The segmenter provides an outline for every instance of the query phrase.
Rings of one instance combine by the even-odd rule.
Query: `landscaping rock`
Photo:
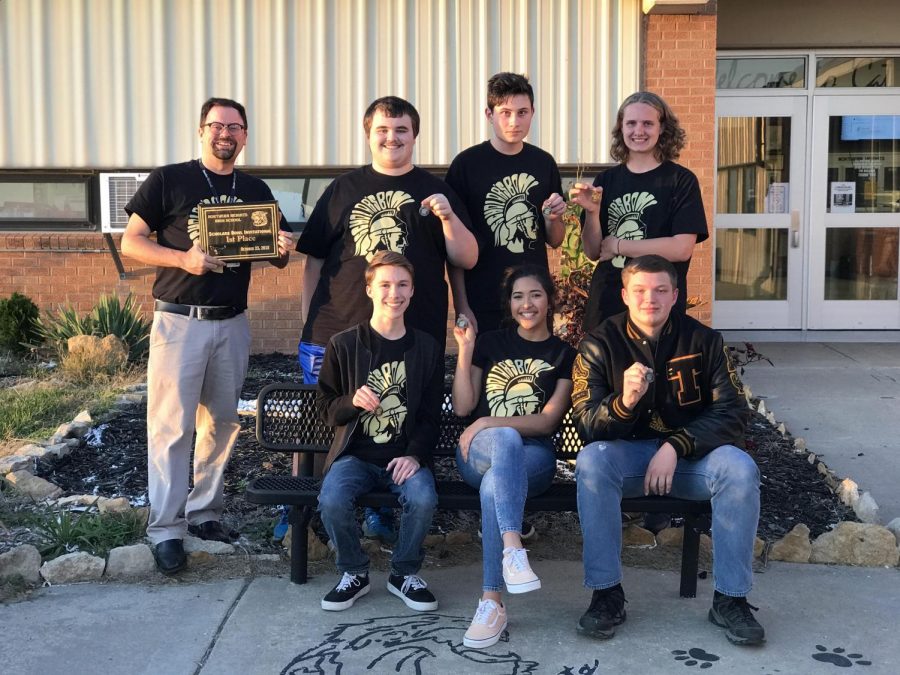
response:
[[[107,335],[102,338],[92,335],[77,335],[68,339],[67,343],[68,353],[65,359],[73,359],[93,365],[96,369],[112,373],[127,364],[128,350],[123,340],[114,335]]]
[[[879,525],[844,521],[838,524],[833,531],[824,533],[813,541],[810,562],[846,564],[861,566],[897,566],[900,555],[894,535],[886,528]]]
[[[93,506],[102,498],[95,495],[90,495],[84,494],[82,495],[74,495],[60,498],[55,501],[54,505],[61,508],[67,507],[75,505],[80,506]]]
[[[900,545],[900,517],[898,517],[889,522],[886,526],[887,529],[893,533],[897,541],[898,545]]]
[[[808,563],[810,558],[812,547],[810,540],[810,529],[803,523],[797,525],[786,535],[780,540],[774,543],[769,552],[769,559],[788,562]]]
[[[424,538],[423,545],[426,548],[434,548],[438,547],[444,543],[445,539],[444,535],[440,534],[429,534]]]
[[[60,425],[53,434],[50,439],[50,443],[53,444],[64,442],[68,439],[81,439],[86,435],[90,428],[90,424],[69,422]]]
[[[0,555],[0,579],[7,579],[15,577],[20,577],[29,584],[39,583],[41,579],[40,573],[41,557],[36,547],[26,543]]]
[[[656,539],[652,532],[636,525],[630,525],[622,531],[622,542],[623,546],[656,546]]]
[[[328,557],[330,551],[327,545],[321,542],[313,530],[309,528],[307,540],[307,556],[309,561],[315,561],[322,560]],[[282,542],[282,546],[287,552],[290,558],[292,542],[292,530],[293,526],[290,526]]]
[[[755,537],[753,553],[754,558],[760,558],[763,554],[766,549],[766,542],[759,537]]]
[[[82,424],[93,425],[93,420],[88,410],[83,410],[78,413],[75,418],[73,418],[72,422],[77,424],[81,423]]]
[[[854,511],[859,519],[863,522],[876,524],[880,522],[879,513],[879,507],[869,492],[864,492],[853,506]]]
[[[805,439],[801,437],[794,438],[794,448],[795,452],[801,453],[805,453],[808,448]]]
[[[836,490],[836,493],[844,504],[851,507],[859,500],[858,486],[854,481],[846,477],[839,485]]]
[[[701,534],[700,539],[699,550],[701,555],[712,555],[712,541],[710,536],[706,534]]]
[[[26,470],[18,470],[7,474],[5,478],[17,491],[38,501],[42,500],[55,498],[62,494],[62,490],[57,486],[41,478],[35,476]]]
[[[145,576],[153,572],[155,568],[155,561],[150,547],[145,544],[134,544],[136,545],[118,547],[110,550],[105,572],[106,576],[112,578],[123,578]]]
[[[233,554],[235,551],[234,545],[228,543],[215,541],[209,541],[188,535],[183,538],[184,549],[187,553],[191,553],[200,551],[208,553],[211,555],[224,555]]]
[[[63,442],[59,443],[51,444],[45,447],[45,456],[52,456],[56,458],[62,458],[70,454],[75,448],[67,442]],[[78,439],[67,439],[70,440],[74,440],[77,447]]]
[[[109,498],[103,498],[101,497],[98,502],[98,509],[101,514],[110,513],[123,513],[131,510],[130,502],[127,497]]]
[[[21,470],[31,470],[34,466],[34,457],[19,455],[0,457],[0,475],[5,475],[9,473]]]
[[[46,454],[46,450],[44,446],[39,444],[31,443],[19,448],[16,452],[17,455],[22,456],[28,456],[36,458],[41,458]]]
[[[186,553],[189,565],[190,566],[210,564],[215,561],[215,556],[209,552],[204,550],[194,550]]]
[[[656,535],[656,542],[659,546],[674,547],[680,548],[683,545],[684,531],[683,527],[673,528],[669,527],[662,530]]]
[[[41,576],[51,584],[73,583],[99,580],[103,574],[105,566],[105,560],[85,552],[77,552],[60,556],[43,564],[40,569]]]
[[[449,546],[460,546],[472,543],[472,535],[468,532],[457,530],[448,532],[445,537],[445,543]]]

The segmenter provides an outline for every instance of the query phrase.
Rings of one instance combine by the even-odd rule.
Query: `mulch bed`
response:
[[[842,520],[856,520],[854,513],[840,502],[804,455],[793,453],[793,438],[783,436],[761,415],[754,412],[747,433],[747,450],[759,465],[762,476],[759,536],[770,542],[780,538],[798,523],[806,523],[814,538]],[[145,406],[135,406],[105,423],[98,440],[83,446],[64,459],[39,467],[40,475],[58,485],[68,494],[92,493],[103,496],[128,496],[134,505],[146,505],[147,489]],[[290,455],[262,450],[255,441],[255,417],[242,415],[240,435],[226,474],[226,522],[244,532],[257,552],[276,550],[268,537],[277,515],[276,508],[250,504],[241,497],[247,483],[261,474],[290,471]],[[280,354],[252,355],[242,399],[255,399],[258,391],[268,383],[300,380],[295,357]],[[434,525],[437,531],[460,529],[474,532],[480,523],[476,513],[439,512]],[[453,470],[451,459],[438,469],[439,473]],[[567,517],[572,529],[578,530],[574,514]],[[541,531],[542,515],[535,522]]]

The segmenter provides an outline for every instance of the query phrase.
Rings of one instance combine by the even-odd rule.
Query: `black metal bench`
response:
[[[314,454],[326,454],[334,432],[319,420],[314,407],[315,385],[276,383],[263,388],[258,395],[256,433],[258,442],[264,449],[294,453],[294,476],[276,475],[259,477],[250,482],[245,497],[254,504],[291,505],[289,520],[293,527],[291,549],[291,581],[300,584],[307,582],[308,526],[316,508],[321,479],[312,477]],[[706,530],[707,517],[711,512],[710,502],[685,500],[670,497],[650,496],[622,499],[622,510],[628,512],[657,512],[679,514],[685,521],[682,554],[680,592],[682,597],[696,597],[700,531]],[[556,482],[545,493],[528,499],[525,507],[527,511],[577,511],[576,486],[574,482]],[[480,502],[478,492],[461,481],[437,480],[438,508],[458,510],[480,510]],[[453,415],[449,394],[444,399],[439,443],[433,454],[437,457],[454,456],[457,440],[467,421]],[[555,440],[558,460],[575,459],[582,443],[568,414]],[[388,491],[375,491],[358,499],[358,506],[381,507],[399,507],[397,499]]]

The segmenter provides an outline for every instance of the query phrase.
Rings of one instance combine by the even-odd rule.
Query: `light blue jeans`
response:
[[[501,591],[503,587],[502,569],[503,533],[512,531],[520,533],[526,497],[540,494],[550,487],[556,471],[555,452],[550,438],[538,437],[522,438],[517,431],[509,427],[496,427],[483,430],[476,435],[470,445],[467,460],[463,461],[459,446],[456,451],[456,460],[461,476],[466,483],[479,490],[482,516],[483,572],[483,591]]]
[[[759,518],[759,470],[751,457],[737,447],[724,444],[698,460],[678,459],[670,496],[694,500],[712,500],[713,571],[716,591],[731,596],[746,596],[751,589],[753,546]],[[659,440],[617,440],[592,442],[579,451],[576,468],[578,510],[583,534],[583,555],[586,588],[605,589],[620,583],[622,578],[620,553],[622,540],[620,502],[623,497],[643,496],[643,485],[647,466],[661,444]]]
[[[337,567],[340,572],[368,573],[369,559],[361,547],[355,512],[356,498],[379,487],[387,488],[398,497],[402,511],[398,536],[391,560],[391,574],[409,575],[418,573],[424,559],[423,541],[430,527],[437,500],[434,479],[430,469],[423,467],[400,485],[394,483],[389,472],[375,464],[348,455],[338,459],[332,464],[323,481],[318,500],[318,510],[329,537],[335,546]]]

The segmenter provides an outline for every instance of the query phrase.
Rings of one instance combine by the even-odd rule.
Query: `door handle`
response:
[[[790,225],[790,244],[792,248],[798,248],[800,245],[800,214],[799,210],[795,209],[791,210]]]

